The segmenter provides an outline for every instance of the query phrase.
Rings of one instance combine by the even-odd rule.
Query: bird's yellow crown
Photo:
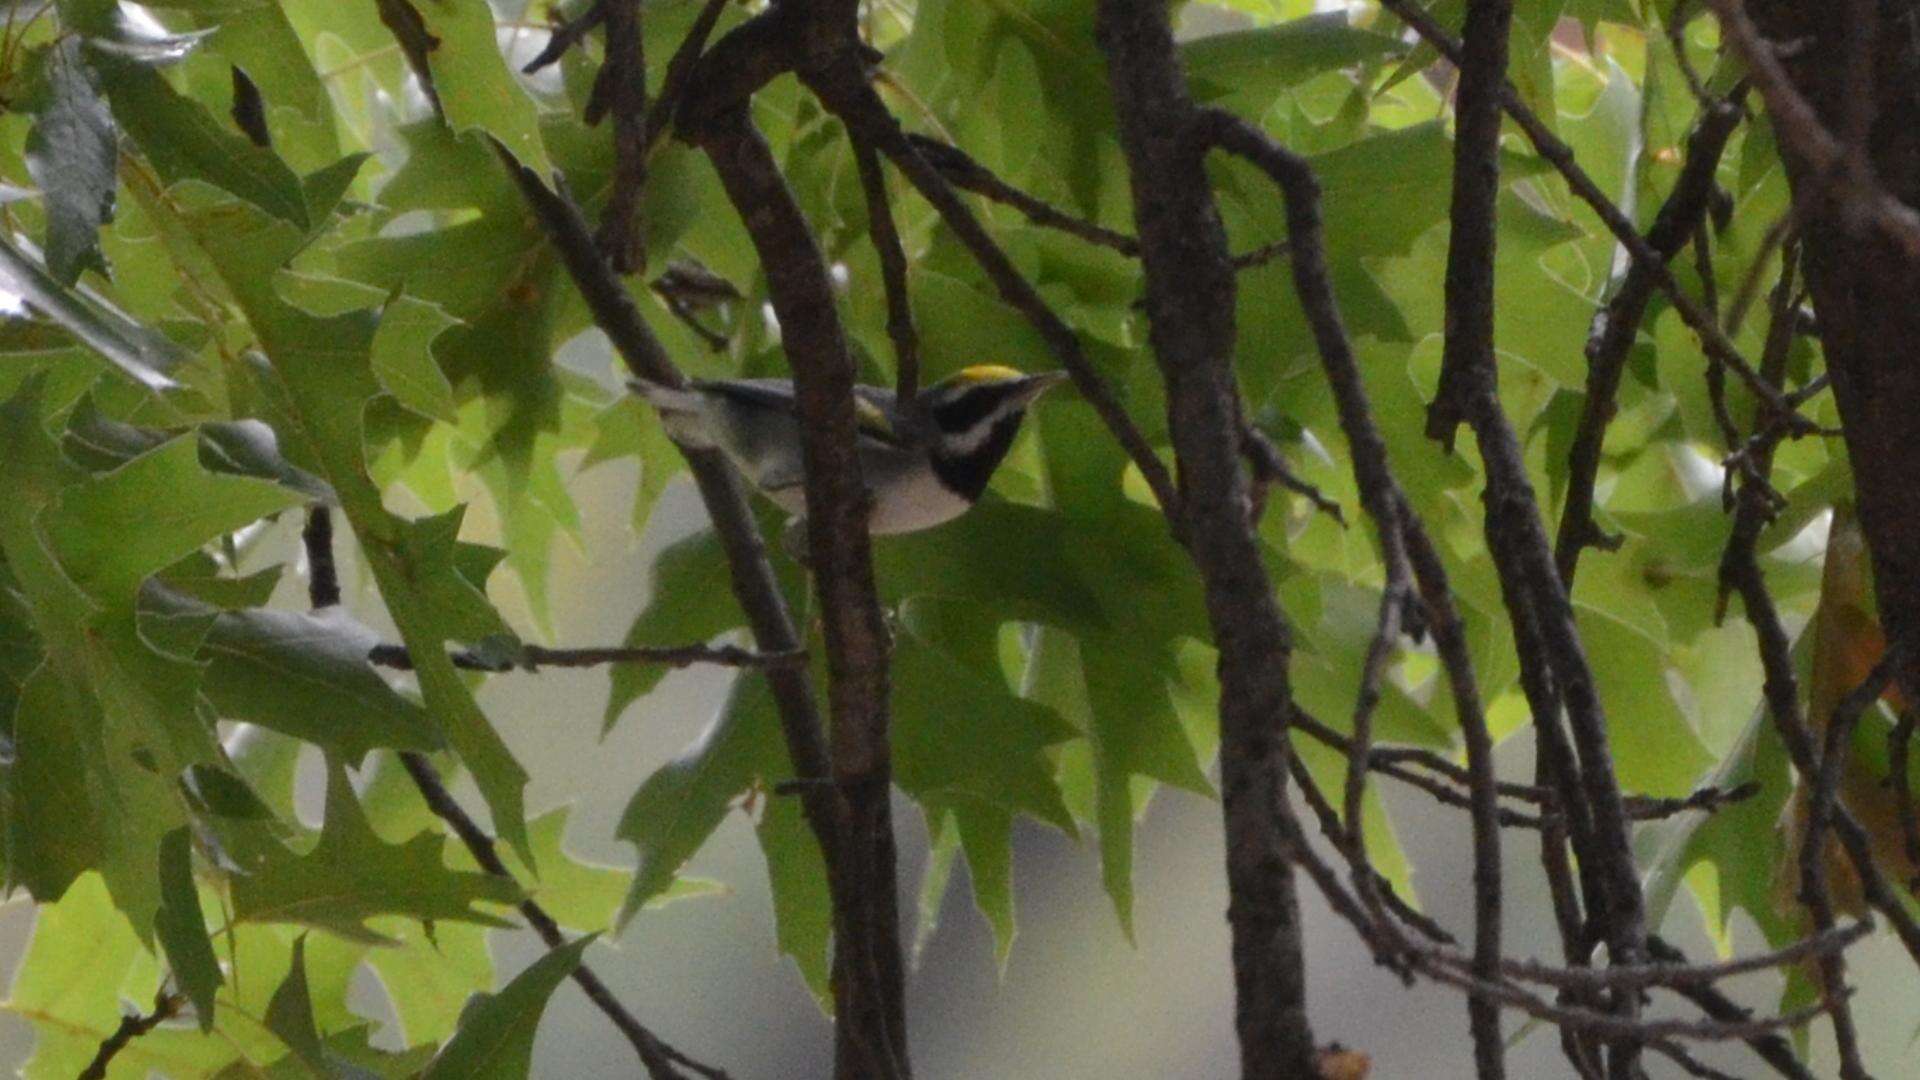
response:
[[[994,364],[979,364],[963,368],[948,378],[945,382],[956,385],[973,385],[1017,380],[1025,377],[1025,373],[1004,365]]]

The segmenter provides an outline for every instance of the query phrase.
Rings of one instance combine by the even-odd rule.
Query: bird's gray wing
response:
[[[742,379],[738,380],[703,380],[695,383],[700,389],[723,397],[736,404],[773,410],[791,415],[795,410],[794,392],[790,381],[779,379]]]

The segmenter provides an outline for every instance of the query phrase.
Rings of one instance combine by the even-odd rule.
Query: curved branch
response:
[[[153,1009],[147,1014],[124,1015],[115,1030],[102,1040],[94,1057],[78,1075],[78,1080],[104,1080],[115,1057],[135,1039],[148,1033],[176,1015],[186,1003],[184,995],[167,993],[163,987],[156,995]]]
[[[570,975],[594,1004],[632,1044],[651,1080],[685,1080],[676,1063],[709,1080],[727,1080],[726,1073],[691,1060],[647,1029],[620,1003],[592,969],[582,962]],[[448,825],[488,874],[518,882],[497,854],[495,842],[451,796],[431,762],[420,752],[401,752],[398,757],[429,808]],[[329,510],[323,506],[311,507],[302,537],[310,574],[309,590],[315,610],[337,604],[340,593],[331,544],[333,534]],[[566,944],[566,937],[554,919],[530,897],[516,906],[550,949]]]
[[[835,850],[830,874],[835,927],[836,1070],[841,1077],[908,1078],[911,1074],[907,1049],[903,958],[899,939],[896,860],[890,805],[889,639],[875,585],[868,528],[872,500],[862,477],[857,449],[853,364],[837,314],[829,276],[813,234],[764,140],[742,106],[690,133],[710,159],[758,254],[794,380],[805,476],[805,521],[812,574],[819,596],[828,663]]]
[[[1592,518],[1594,492],[1606,427],[1615,413],[1615,401],[1628,356],[1657,281],[1649,263],[1635,260],[1608,304],[1595,316],[1586,351],[1589,367],[1582,412],[1569,457],[1568,487],[1556,539],[1556,565],[1563,582],[1571,588],[1582,549],[1607,543]],[[1661,259],[1671,259],[1682,248],[1710,206],[1717,168],[1727,143],[1743,116],[1739,91],[1708,105],[1687,142],[1685,164],[1647,234],[1648,245]]]
[[[826,107],[840,118],[854,138],[867,142],[888,158],[931,205],[973,257],[1004,300],[1031,322],[1134,464],[1177,530],[1180,520],[1178,492],[1170,472],[1131,419],[1112,385],[1093,367],[1074,332],[1027,281],[942,174],[902,131],[896,119],[868,84],[863,72],[844,63],[800,74]]]
[[[1516,123],[1538,154],[1560,173],[1574,195],[1589,206],[1637,264],[1645,264],[1653,280],[1700,342],[1707,355],[1732,370],[1767,407],[1776,412],[1788,412],[1777,389],[1757,374],[1704,306],[1680,288],[1664,261],[1618,207],[1576,161],[1572,150],[1527,106],[1511,83],[1502,79],[1495,89],[1500,108]],[[1383,8],[1394,13],[1449,61],[1459,66],[1463,59],[1463,47],[1437,20],[1411,0],[1379,0]]]

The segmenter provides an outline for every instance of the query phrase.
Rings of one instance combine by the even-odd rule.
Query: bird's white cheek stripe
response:
[[[943,440],[946,453],[952,457],[962,457],[979,449],[991,436],[994,429],[1012,410],[1006,407],[990,413],[964,432],[945,435]]]

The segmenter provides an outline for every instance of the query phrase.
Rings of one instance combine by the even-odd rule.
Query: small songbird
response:
[[[916,395],[916,417],[905,415],[891,389],[863,385],[855,387],[862,475],[874,498],[869,530],[877,535],[924,530],[956,518],[976,503],[1009,451],[1028,406],[1067,376],[1059,371],[1029,375],[1001,365],[977,365],[962,370]],[[656,408],[669,435],[683,447],[719,449],[753,485],[797,519],[804,515],[802,454],[793,383],[784,379],[695,381],[682,390],[635,378],[629,385]]]

